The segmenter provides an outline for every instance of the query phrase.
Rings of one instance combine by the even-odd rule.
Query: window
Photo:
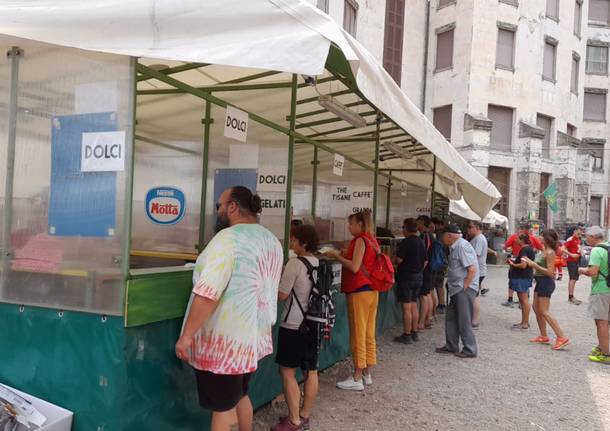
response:
[[[589,13],[588,17],[590,23],[597,24],[606,25],[610,24],[610,0],[590,0],[589,7]]]
[[[560,20],[559,19],[559,0],[547,0],[546,3],[546,16],[556,21]]]
[[[604,166],[603,167],[604,153],[604,144],[594,143],[587,143],[586,147],[588,151],[592,157],[592,170],[595,172],[603,172]]]
[[[492,122],[491,139],[490,148],[494,150],[510,152],[512,146],[513,124],[513,109],[505,107],[493,105],[488,105],[488,117]]]
[[[585,90],[584,99],[584,105],[583,120],[590,121],[606,121],[606,93],[602,90],[591,89]]]
[[[591,196],[590,200],[589,215],[589,224],[592,225],[599,226],[601,223],[601,218],[602,198],[600,197]]]
[[[573,125],[569,123],[568,123],[566,127],[566,133],[570,136],[576,138],[577,136],[577,128]]]
[[[548,203],[542,194],[550,185],[550,179],[551,175],[548,173],[541,173],[540,177],[539,200],[539,220],[547,226],[549,222],[548,218],[549,214],[548,209]]]
[[[357,19],[358,5],[355,0],[345,0],[344,5],[344,9],[343,26],[346,31],[354,37],[356,37],[357,25]]]
[[[572,57],[571,81],[571,93],[578,94],[579,77],[580,57],[578,54],[573,52]]]
[[[514,53],[515,35],[515,31],[504,26],[498,28],[498,33],[496,49],[496,67],[510,70],[514,70]]]
[[[547,37],[545,40],[543,62],[543,71],[542,75],[543,79],[553,82],[555,82],[556,70],[556,53],[557,43],[554,39]]]
[[[439,9],[443,7],[451,5],[456,3],[456,0],[439,0],[437,9]]]
[[[451,139],[451,133],[452,111],[452,105],[449,105],[433,109],[433,124],[449,142]]]
[[[511,169],[501,167],[489,166],[488,171],[488,178],[501,194],[502,196],[494,208],[498,212],[503,215],[508,216],[508,205],[510,194],[510,181]]]
[[[608,46],[596,45],[590,44],[587,46],[586,67],[586,74],[595,74],[608,75]]]
[[[582,20],[582,0],[577,0],[575,1],[574,22],[574,35],[578,36],[579,37],[581,36]]]
[[[543,158],[549,158],[550,156],[551,138],[552,132],[553,118],[551,117],[540,114],[537,114],[536,123],[538,127],[542,128],[545,132],[545,136],[542,143],[542,151],[541,153]]]
[[[386,16],[385,25],[384,44],[383,63],[384,67],[397,83],[400,85],[401,80],[402,60],[404,25],[404,18],[405,4],[404,0],[386,0]]]
[[[437,41],[436,64],[436,71],[438,71],[452,68],[453,64],[453,57],[454,35],[454,28],[450,28],[449,30],[443,31],[437,31]]]
[[[328,13],[329,9],[329,0],[317,0],[317,8],[325,12],[326,13]]]

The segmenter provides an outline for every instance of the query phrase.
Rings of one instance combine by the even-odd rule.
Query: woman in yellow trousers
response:
[[[347,250],[341,253],[332,251],[325,254],[329,257],[335,258],[343,264],[342,279],[342,291],[346,296],[350,334],[350,342],[354,367],[354,374],[345,380],[336,383],[339,389],[360,391],[364,390],[364,386],[372,384],[371,368],[376,364],[376,318],[379,294],[372,286],[362,267],[372,267],[376,256],[375,251],[379,246],[373,233],[374,228],[370,211],[364,211],[350,215],[348,219],[348,226],[353,238]]]

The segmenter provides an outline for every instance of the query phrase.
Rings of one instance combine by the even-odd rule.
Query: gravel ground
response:
[[[444,344],[443,316],[439,316],[434,328],[423,333],[420,342],[414,345],[403,345],[392,342],[392,338],[402,331],[398,326],[378,339],[378,367],[373,371],[374,385],[361,393],[341,391],[335,388],[335,382],[347,376],[351,370],[351,363],[348,359],[321,373],[319,399],[312,418],[312,430],[535,430],[610,430],[610,367],[589,362],[586,356],[596,341],[593,322],[585,316],[590,279],[580,279],[575,295],[583,300],[583,305],[575,306],[567,303],[567,281],[560,281],[551,302],[551,310],[572,342],[564,351],[554,352],[547,346],[529,344],[528,339],[538,334],[534,314],[530,318],[531,330],[522,332],[512,331],[509,327],[520,320],[520,310],[500,306],[506,295],[507,269],[502,267],[491,267],[485,283],[492,290],[482,301],[481,327],[476,333],[480,355],[475,359],[462,359],[434,353],[434,347]],[[255,415],[255,431],[267,430],[287,408],[281,400],[258,411]]]

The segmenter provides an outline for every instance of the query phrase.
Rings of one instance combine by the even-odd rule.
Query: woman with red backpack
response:
[[[376,320],[379,292],[375,290],[369,274],[374,266],[379,249],[379,245],[373,235],[374,225],[370,211],[365,210],[348,216],[348,228],[353,237],[348,248],[341,253],[334,251],[324,253],[329,257],[336,259],[343,265],[342,278],[342,292],[346,294],[351,347],[354,366],[354,374],[345,380],[337,383],[339,389],[360,391],[364,389],[364,385],[372,385],[371,369],[376,363]]]

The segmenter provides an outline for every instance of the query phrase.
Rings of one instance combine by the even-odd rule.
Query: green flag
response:
[[[558,208],[557,201],[557,187],[555,182],[553,182],[553,183],[549,185],[547,189],[543,192],[543,195],[549,207],[553,212],[557,212]]]

